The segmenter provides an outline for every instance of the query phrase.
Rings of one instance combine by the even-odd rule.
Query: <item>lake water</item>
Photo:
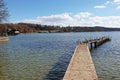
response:
[[[99,79],[100,80],[120,80],[120,32],[83,32],[81,33],[48,33],[36,34],[38,33],[30,34],[22,34],[15,36],[10,36],[9,38],[9,42],[7,43],[0,43],[0,80],[61,80],[63,77],[70,60],[76,46],[76,42],[77,40],[81,40],[82,41],[86,39],[90,39],[103,36],[110,36],[112,39],[112,41],[106,43],[91,52],[91,53],[96,69]]]

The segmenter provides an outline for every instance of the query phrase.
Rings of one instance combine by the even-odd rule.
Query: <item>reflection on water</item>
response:
[[[46,76],[44,80],[62,80],[62,78],[63,78],[67,68],[70,60],[72,56],[73,55],[69,53],[73,53],[73,51],[69,50],[71,51],[66,51],[66,53],[62,55],[59,59],[53,66],[50,70],[48,74]]]
[[[21,34],[17,36],[12,36],[9,38],[9,42],[5,44],[6,43],[0,43],[0,80],[46,80],[61,80],[63,77],[69,62],[74,51],[76,45],[76,41],[79,39],[81,40],[93,38],[103,36],[110,36],[112,37],[112,41],[104,44],[98,48],[92,51],[92,53],[93,61],[94,61],[98,76],[100,80],[120,80],[120,44],[119,46],[120,38],[120,32],[89,32],[87,33],[56,33],[46,34],[48,33],[40,34]],[[115,35],[117,34],[118,36],[116,37]]]

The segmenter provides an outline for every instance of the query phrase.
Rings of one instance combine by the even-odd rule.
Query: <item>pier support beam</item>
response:
[[[94,48],[97,48],[97,42],[94,42]]]
[[[94,49],[93,48],[93,46],[91,42],[90,44],[90,50]]]

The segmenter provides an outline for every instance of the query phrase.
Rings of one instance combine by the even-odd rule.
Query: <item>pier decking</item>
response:
[[[94,64],[91,57],[90,51],[88,45],[89,43],[91,46],[91,50],[93,47],[95,48],[100,45],[104,43],[105,42],[110,40],[110,38],[103,37],[101,38],[92,40],[88,40],[83,42],[78,43],[78,45],[77,45],[71,60],[69,64],[65,74],[63,80],[98,80],[98,79],[94,65]],[[94,43],[94,46],[93,45]]]
[[[0,31],[0,42],[8,42],[9,38],[7,34],[8,33],[3,32],[1,33]]]
[[[0,37],[0,42],[6,42],[10,39],[8,37]]]

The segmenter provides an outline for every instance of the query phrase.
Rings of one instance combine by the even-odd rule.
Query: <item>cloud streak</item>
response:
[[[106,6],[96,6],[93,8],[106,8]]]
[[[114,6],[112,7],[117,6],[116,9],[120,9],[120,0],[109,0],[104,3],[100,5],[94,6],[94,8],[98,9],[107,8],[109,6]]]

